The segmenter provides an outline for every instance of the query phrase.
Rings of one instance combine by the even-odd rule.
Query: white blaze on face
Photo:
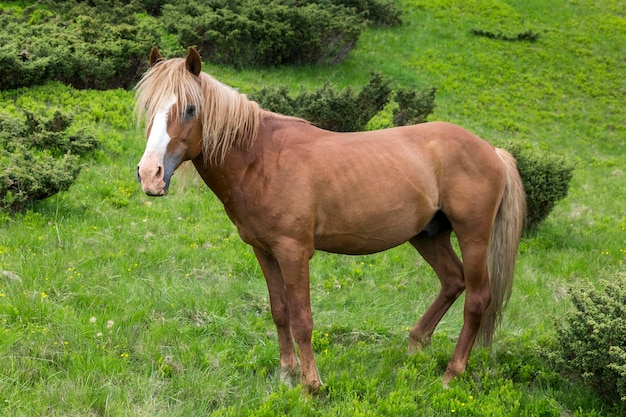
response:
[[[176,102],[176,97],[171,97],[162,108],[157,111],[153,119],[145,151],[138,165],[138,172],[144,192],[151,195],[162,195],[166,186],[164,179],[164,170],[163,163],[167,147],[171,139],[167,131],[167,124],[169,111]]]

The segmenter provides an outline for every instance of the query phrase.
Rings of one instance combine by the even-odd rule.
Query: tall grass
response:
[[[264,281],[250,249],[243,244],[213,195],[191,174],[175,175],[169,196],[157,200],[145,197],[135,179],[135,167],[146,142],[132,120],[132,93],[121,90],[103,92],[79,91],[54,83],[31,89],[0,93],[1,111],[62,108],[73,112],[78,126],[91,126],[105,145],[70,190],[40,203],[26,214],[0,219],[0,415],[45,416],[345,415],[596,416],[617,414],[616,409],[550,369],[536,352],[553,337],[553,323],[568,306],[565,285],[576,280],[594,285],[624,268],[626,218],[625,139],[626,135],[625,22],[620,1],[405,1],[402,27],[369,29],[347,61],[337,66],[238,71],[206,63],[205,70],[247,93],[266,85],[287,85],[294,89],[312,88],[329,81],[341,86],[366,83],[372,70],[392,77],[399,86],[438,87],[435,119],[457,122],[495,143],[511,139],[528,141],[536,148],[566,155],[578,164],[569,195],[536,232],[522,240],[515,287],[493,350],[474,349],[467,372],[444,391],[440,380],[460,329],[462,300],[458,301],[436,330],[432,346],[412,357],[406,355],[408,331],[438,291],[437,278],[411,247],[400,247],[376,256],[347,257],[318,253],[312,263],[312,298],[315,323],[314,346],[325,387],[319,399],[303,403],[298,389],[281,386],[278,380],[278,350]],[[514,35],[530,29],[540,35],[535,42],[506,42],[472,35],[471,28]],[[384,125],[390,111],[373,123]]]

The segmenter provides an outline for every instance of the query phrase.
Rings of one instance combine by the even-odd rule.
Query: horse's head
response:
[[[144,76],[137,86],[137,103],[136,110],[140,119],[145,119],[146,126],[147,144],[145,151],[138,165],[138,177],[145,193],[152,196],[160,196],[166,193],[172,176],[176,168],[184,161],[194,159],[202,153],[202,123],[198,115],[203,99],[200,86],[201,60],[197,50],[190,48],[186,57],[168,60],[164,60],[156,47],[150,54],[150,69]]]

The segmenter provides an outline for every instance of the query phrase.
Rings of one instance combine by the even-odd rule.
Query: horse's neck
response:
[[[250,149],[245,149],[233,147],[228,151],[222,164],[205,163],[203,154],[197,157],[193,162],[198,172],[206,183],[216,195],[225,205],[232,204],[237,197],[236,192],[243,184],[243,177],[246,171],[254,164],[264,164],[266,157],[274,152],[277,145],[276,140],[277,132],[286,127],[292,127],[295,123],[298,127],[289,136],[295,141],[302,128],[317,129],[302,120],[266,112],[255,140]]]
[[[228,153],[223,163],[219,164],[208,162],[205,163],[204,155],[202,154],[192,161],[196,169],[206,184],[222,202],[225,206],[232,202],[233,198],[233,191],[241,181],[240,180],[248,164],[249,151],[240,149],[231,149]]]

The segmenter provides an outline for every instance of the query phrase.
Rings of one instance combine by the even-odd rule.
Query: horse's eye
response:
[[[188,104],[185,110],[184,116],[186,120],[193,118],[196,114],[196,105],[194,104]]]

